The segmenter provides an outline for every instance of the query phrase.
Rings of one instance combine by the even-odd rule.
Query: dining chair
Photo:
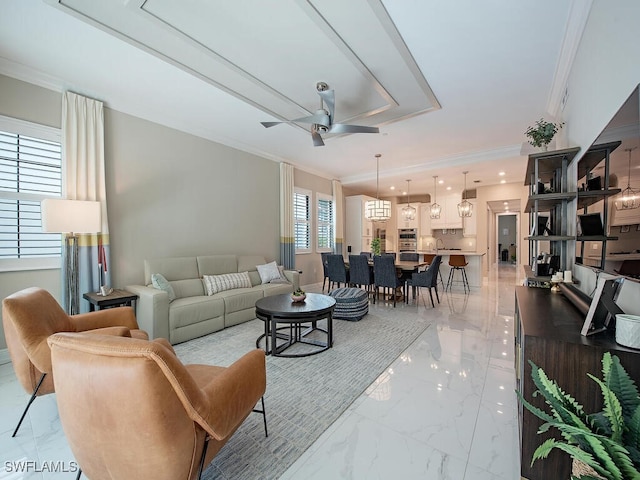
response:
[[[368,258],[364,255],[349,255],[349,279],[352,284],[358,286],[359,288],[364,287],[368,294],[371,292],[371,288],[374,283],[373,278],[373,273],[368,261]]]
[[[323,270],[323,281],[322,292],[324,292],[325,284],[329,278],[328,273],[327,262],[328,264],[327,257],[332,253],[328,252],[324,252],[326,253],[321,253],[321,258]]]
[[[411,278],[407,282],[407,293],[406,298],[408,304],[408,299],[409,287],[412,287],[413,297],[415,299],[420,287],[428,288],[432,306],[435,308],[432,292],[434,288],[438,303],[440,303],[437,287],[438,281],[437,279],[442,258],[440,255],[436,255],[429,266],[426,271],[412,274]]]
[[[404,287],[405,281],[397,276],[395,264],[395,258],[390,255],[373,256],[374,274],[374,281],[375,295],[379,298],[380,288],[381,286],[383,289],[383,295],[387,295],[387,289],[390,288],[393,299],[393,306],[396,307],[396,290],[400,287]]]
[[[450,255],[449,260],[449,264],[450,268],[448,280],[446,289],[450,289],[454,280],[456,270],[461,272],[462,283],[465,293],[470,290],[465,268],[468,264],[464,255]]]
[[[438,255],[434,254],[425,254],[424,257],[425,262],[429,265],[433,262],[434,258]],[[438,269],[438,279],[443,289],[445,288],[440,269],[439,271]]]
[[[327,256],[327,270],[329,281],[329,289],[330,291],[336,282],[339,289],[342,282],[347,286],[349,282],[349,273],[344,262],[343,256],[338,254],[331,254]]]
[[[372,253],[370,252],[362,251],[361,253],[360,251],[360,255],[366,256],[369,259],[373,258],[372,257]]]

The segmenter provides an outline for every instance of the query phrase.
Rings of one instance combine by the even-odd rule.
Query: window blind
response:
[[[294,228],[295,238],[295,245],[296,251],[309,251],[311,246],[310,231],[310,195],[303,192],[296,191],[294,194],[294,210],[295,224]]]

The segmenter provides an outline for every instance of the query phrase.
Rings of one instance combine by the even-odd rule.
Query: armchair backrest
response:
[[[324,252],[322,253],[321,254],[321,258],[323,269],[323,271],[324,277],[328,277],[328,261],[327,257],[332,254],[328,252]]]
[[[4,332],[8,349],[16,375],[25,390],[29,393],[33,392],[38,381],[43,373],[50,374],[52,370],[50,349],[47,343],[47,338],[51,335],[58,332],[72,332],[76,329],[69,317],[50,293],[43,289],[34,287],[22,290],[5,298],[2,303],[2,312]],[[38,394],[42,395],[53,392],[53,383],[48,380],[39,388]]]

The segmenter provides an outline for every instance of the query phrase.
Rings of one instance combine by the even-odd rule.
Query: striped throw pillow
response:
[[[212,295],[219,292],[232,289],[241,288],[251,288],[251,281],[248,272],[243,272],[239,273],[233,273],[217,275],[203,275],[203,281],[207,295]]]

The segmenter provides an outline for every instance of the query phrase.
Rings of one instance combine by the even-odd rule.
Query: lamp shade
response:
[[[367,201],[365,205],[365,218],[372,221],[388,221],[391,217],[391,202],[386,200],[381,200],[377,199]]]
[[[44,232],[59,233],[96,233],[101,231],[101,204],[97,201],[88,201],[57,199],[46,199],[41,202],[42,222],[42,228]]]

